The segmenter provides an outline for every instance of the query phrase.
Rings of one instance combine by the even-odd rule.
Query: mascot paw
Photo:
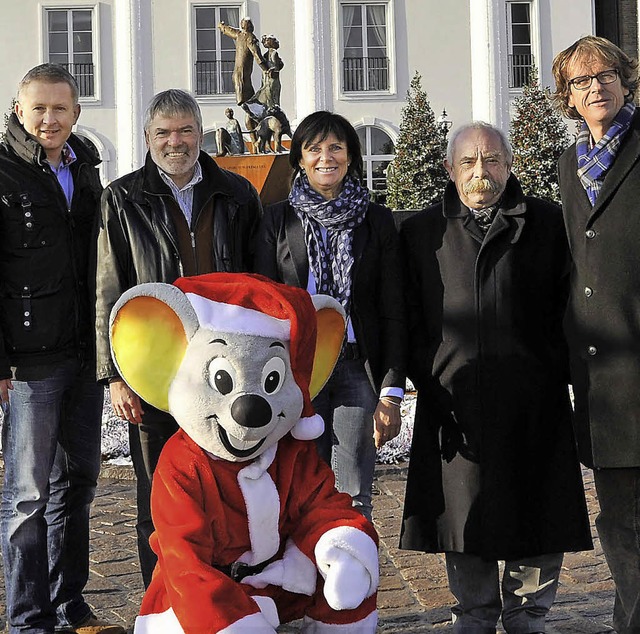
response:
[[[337,610],[348,610],[357,608],[367,596],[371,581],[371,577],[367,569],[356,559],[345,551],[336,550],[334,554],[334,560],[329,564],[326,574],[324,589],[325,598],[332,609]]]

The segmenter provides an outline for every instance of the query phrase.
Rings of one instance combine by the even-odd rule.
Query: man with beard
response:
[[[157,94],[147,108],[144,129],[148,153],[143,167],[118,179],[106,187],[102,197],[100,224],[97,241],[97,278],[96,320],[98,379],[109,383],[111,400],[116,414],[129,422],[130,451],[137,480],[137,525],[139,557],[144,584],[148,587],[157,558],[148,544],[153,528],[150,507],[150,495],[152,478],[162,447],[179,426],[171,416],[141,401],[119,376],[110,354],[109,339],[109,318],[112,307],[123,292],[134,285],[147,282],[173,282],[179,277],[215,272],[245,272],[253,268],[254,238],[262,210],[256,189],[243,177],[218,167],[213,159],[201,149],[203,134],[201,111],[195,99],[184,90],[170,89]]]
[[[451,180],[440,203],[408,219],[401,228],[401,241],[406,267],[408,320],[412,339],[408,373],[419,392],[401,536],[401,548],[445,554],[449,585],[457,603],[452,607],[453,632],[493,634],[500,616],[505,632],[518,634],[544,632],[546,615],[555,597],[564,552],[592,548],[581,475],[572,434],[567,349],[561,325],[568,293],[569,257],[560,209],[554,204],[524,195],[516,177],[511,174],[512,151],[502,131],[478,121],[460,128],[450,138],[445,165]],[[500,580],[498,561],[506,562]]]

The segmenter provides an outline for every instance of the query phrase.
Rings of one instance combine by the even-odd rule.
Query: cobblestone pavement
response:
[[[380,557],[381,579],[378,602],[380,617],[379,631],[388,634],[419,634],[432,631],[445,632],[451,631],[449,608],[452,604],[442,557],[399,550],[397,546],[406,468],[402,466],[378,466],[375,487],[374,520],[381,539]],[[142,595],[142,586],[138,568],[134,526],[135,516],[135,488],[129,468],[106,466],[100,480],[92,514],[91,576],[85,593],[86,599],[100,616],[128,627],[132,626]],[[547,634],[597,634],[613,631],[610,626],[613,601],[613,585],[597,539],[595,551],[566,554],[556,603],[548,617]],[[584,475],[592,523],[597,512],[597,505],[591,472],[585,470]],[[5,609],[4,586],[0,580],[0,627],[4,627]],[[296,627],[284,626],[278,631],[289,633],[297,631]]]

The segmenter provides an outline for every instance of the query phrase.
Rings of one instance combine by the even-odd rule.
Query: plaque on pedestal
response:
[[[290,190],[290,182],[292,171],[289,165],[289,155],[285,154],[256,154],[230,155],[219,157],[211,155],[220,167],[236,173],[245,177],[252,183],[259,193],[262,204],[267,205],[287,198]]]

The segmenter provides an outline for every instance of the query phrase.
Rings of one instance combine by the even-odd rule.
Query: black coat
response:
[[[581,461],[588,466],[615,468],[620,467],[640,467],[640,126],[640,112],[636,111],[631,128],[623,141],[613,165],[606,175],[602,189],[593,208],[576,174],[577,164],[575,145],[571,146],[560,159],[559,172],[564,215],[572,257],[574,263],[569,306],[565,326],[571,350],[571,367],[576,403],[575,426]]]
[[[409,375],[419,391],[401,535],[401,547],[429,552],[463,551],[490,559],[515,559],[542,554],[591,548],[591,541],[582,482],[571,426],[568,387],[568,355],[561,328],[568,283],[568,255],[560,211],[555,205],[523,196],[516,178],[510,177],[502,203],[485,240],[467,208],[462,205],[452,182],[448,185],[443,202],[407,220],[401,228],[401,248],[405,257],[410,340]]]
[[[136,284],[148,282],[162,282],[171,283],[184,274],[175,226],[168,205],[176,203],[171,191],[161,178],[157,168],[148,153],[144,167],[120,178],[107,186],[102,197],[100,223],[97,240],[98,258],[96,320],[98,380],[105,380],[118,375],[111,357],[109,343],[109,318],[112,307],[123,292]],[[219,168],[210,156],[201,151],[199,159],[204,178],[194,188],[193,211],[193,240],[197,241],[199,213],[208,204],[213,204],[213,219],[212,260],[215,271],[226,272],[252,271],[254,242],[262,209],[257,192],[247,180],[236,174]]]
[[[56,176],[48,165],[43,147],[27,133],[13,113],[10,118],[5,140],[0,146],[0,378],[11,377],[10,366],[48,365],[70,357],[90,359],[92,364],[94,355],[93,310],[94,298],[90,282],[95,270],[91,256],[93,229],[98,213],[102,188],[96,166],[100,161],[79,138],[71,135],[68,142],[78,159],[70,165],[74,186],[72,201],[69,206]]]
[[[351,316],[357,343],[365,361],[365,366],[373,387],[377,392],[382,387],[405,387],[406,330],[397,233],[391,212],[387,208],[371,203],[368,208],[364,222],[354,230],[353,243],[354,268],[352,275],[352,297]],[[307,289],[309,265],[302,223],[287,200],[266,207],[257,244],[256,271],[279,282]]]

